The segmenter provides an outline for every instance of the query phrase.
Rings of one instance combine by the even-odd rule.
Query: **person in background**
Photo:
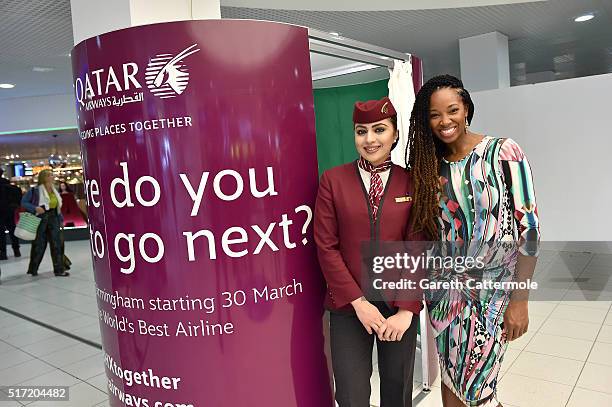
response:
[[[62,181],[59,185],[59,189],[62,200],[62,207],[61,209],[64,222],[61,226],[61,230],[60,234],[62,255],[64,266],[64,270],[70,270],[72,263],[65,253],[65,245],[64,226],[75,226],[74,222],[68,222],[67,219],[74,219],[75,217],[84,219],[83,215],[76,201],[74,193],[67,183]]]
[[[332,363],[336,389],[336,399],[340,407],[369,406],[373,346],[376,338],[380,379],[381,407],[412,407],[413,374],[418,318],[422,305],[420,292],[412,298],[376,299],[370,283],[365,283],[365,276],[361,276],[362,254],[360,249],[363,242],[373,243],[374,248],[381,241],[400,241],[411,240],[410,213],[413,180],[409,172],[391,162],[390,154],[398,139],[397,120],[395,109],[388,98],[355,103],[353,116],[355,145],[360,159],[325,171],[321,178],[316,202],[314,220],[314,237],[316,242],[319,262],[327,284],[326,308],[330,309],[330,336]]]
[[[18,187],[10,184],[9,180],[2,178],[4,170],[0,167],[0,260],[7,260],[6,237],[6,232],[8,229],[12,247],[15,257],[21,257],[19,239],[15,237],[14,233],[15,229],[15,211],[19,208],[22,196],[21,189]]]
[[[413,172],[416,182],[415,203],[412,209],[417,222],[415,229],[426,233],[431,240],[453,244],[454,250],[469,250],[472,257],[480,257],[480,253],[488,253],[484,269],[488,279],[497,282],[526,281],[534,272],[540,232],[533,180],[528,160],[520,146],[511,139],[480,135],[468,129],[474,114],[474,105],[469,93],[458,78],[448,75],[431,78],[418,92],[410,120],[408,168]],[[501,406],[496,396],[498,376],[508,343],[522,336],[528,329],[528,293],[524,290],[493,290],[478,291],[477,297],[459,294],[457,290],[439,290],[426,298],[441,368],[443,406],[448,407],[470,406],[495,407]],[[506,242],[512,242],[510,251],[503,247]]]
[[[67,183],[63,181],[59,183],[59,190],[62,200],[62,207],[61,209],[63,218],[66,226],[75,226],[75,220],[78,224],[81,221],[85,221],[83,214],[78,204],[74,193],[70,187]]]
[[[69,273],[65,271],[64,267],[60,230],[63,221],[61,213],[62,199],[59,193],[53,184],[54,179],[53,174],[50,170],[42,170],[38,176],[38,185],[30,189],[22,199],[21,205],[29,212],[37,215],[41,219],[35,239],[32,243],[30,259],[27,273],[35,277],[38,273],[38,269],[44,255],[47,243],[49,241],[54,272],[55,276],[62,277],[69,276]]]

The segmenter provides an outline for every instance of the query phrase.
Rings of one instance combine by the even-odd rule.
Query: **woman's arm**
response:
[[[26,194],[22,197],[21,202],[21,206],[25,208],[28,212],[35,214],[37,213],[36,208],[37,206],[31,203],[33,198],[33,194],[34,188],[30,188]]]
[[[518,248],[519,252],[514,274],[514,280],[520,282],[526,281],[532,277],[536,266],[540,233],[539,220],[532,173],[528,160],[523,151],[517,143],[510,139],[505,139],[501,147],[500,158],[504,172],[504,177],[512,199],[514,212],[513,217],[518,227]],[[507,341],[511,341],[523,335],[528,330],[528,307],[529,289],[517,290],[512,291],[511,299],[504,315],[504,327]]]
[[[349,304],[353,306],[358,318],[368,333],[378,332],[385,320],[379,310],[365,298],[361,289],[353,277],[345,263],[339,248],[339,236],[337,216],[333,199],[333,194],[330,181],[326,171],[321,178],[315,207],[314,226],[314,236],[317,247],[318,259],[328,287],[329,293],[335,308],[340,308]]]
[[[518,144],[511,139],[505,139],[501,147],[500,156],[506,185],[509,190],[513,205],[513,217],[518,229],[518,245],[519,253],[515,273],[515,281],[525,281],[533,276],[538,253],[540,234],[539,220],[532,173],[528,159]],[[528,300],[528,290],[514,290],[512,299]]]
[[[419,283],[425,276],[425,271],[420,266],[421,262],[417,262],[419,264],[415,270],[403,270],[401,277],[409,280],[415,284],[415,288],[408,292],[405,290],[399,290],[393,305],[400,309],[407,310],[415,314],[419,314],[423,307],[422,289],[420,287]],[[419,258],[425,255],[428,242],[426,235],[422,232],[414,232],[411,220],[410,218],[408,225],[405,238],[405,249],[408,255],[414,258]]]
[[[540,233],[539,220],[533,178],[530,164],[527,158],[517,143],[510,139],[506,139],[502,145],[500,153],[500,158],[505,167],[504,171],[507,183],[510,182],[510,190],[513,201],[514,213],[514,218],[518,225],[520,249],[523,254],[530,256],[537,256],[537,248],[540,237]]]
[[[421,279],[425,277],[425,271],[419,266],[414,270],[401,269],[398,281],[405,279],[409,280],[414,283],[414,288],[409,290],[403,289],[397,290],[395,299],[392,304],[399,309],[394,315],[388,318],[383,326],[378,332],[379,339],[383,341],[400,341],[405,333],[410,327],[414,319],[414,315],[418,315],[423,308],[422,293],[419,283]],[[427,239],[424,233],[420,232],[414,232],[412,228],[412,223],[409,221],[403,245],[404,249],[409,256],[417,258],[424,255],[427,247]]]
[[[321,178],[316,201],[314,220],[314,236],[317,247],[317,252],[320,265],[329,289],[329,293],[333,300],[335,307],[340,308],[363,296],[363,292],[349,271],[339,250],[339,235],[337,218],[330,181],[326,171]]]

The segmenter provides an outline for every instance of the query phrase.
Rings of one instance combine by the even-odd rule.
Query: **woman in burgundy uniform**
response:
[[[413,183],[410,173],[403,168],[391,163],[390,152],[397,143],[398,136],[396,111],[387,97],[383,99],[356,103],[353,114],[355,146],[360,156],[358,160],[325,171],[321,178],[316,204],[314,230],[320,265],[327,283],[326,307],[330,310],[331,349],[337,401],[340,407],[368,407],[370,399],[370,379],[372,372],[372,349],[376,340],[380,381],[381,407],[401,407],[412,406],[412,383],[418,316],[423,304],[419,295],[414,293],[399,295],[392,299],[376,295],[371,284],[362,274],[362,247],[376,247],[379,241],[395,241],[418,240],[411,231],[410,208],[412,204]]]

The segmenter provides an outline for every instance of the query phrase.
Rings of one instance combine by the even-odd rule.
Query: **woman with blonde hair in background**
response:
[[[41,220],[37,230],[36,237],[32,243],[29,266],[27,273],[33,276],[38,275],[38,269],[44,255],[46,248],[47,242],[49,242],[54,272],[55,276],[64,277],[70,275],[64,270],[63,255],[61,244],[60,229],[63,222],[61,213],[62,199],[58,191],[53,184],[54,178],[52,171],[48,170],[43,170],[38,175],[38,186],[32,187],[22,199],[22,206],[29,212],[38,216]]]

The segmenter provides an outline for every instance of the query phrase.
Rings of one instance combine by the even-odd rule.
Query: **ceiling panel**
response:
[[[612,0],[551,0],[538,2],[476,7],[418,10],[370,11],[305,11],[232,7],[221,7],[224,18],[246,18],[287,22],[340,33],[344,36],[399,51],[413,53],[423,58],[426,78],[441,72],[460,75],[458,39],[497,30],[509,36],[512,81],[513,85],[525,83],[528,74],[549,71],[558,79],[612,72]],[[0,82],[17,83],[15,89],[0,89],[0,98],[71,93],[71,68],[68,53],[72,47],[70,0],[0,0]],[[578,24],[573,22],[573,17],[586,12],[595,12],[597,17],[589,22]],[[33,72],[35,66],[53,68],[51,72]],[[572,57],[570,62],[561,63],[559,58]],[[315,69],[325,69],[314,62]]]
[[[222,16],[228,18],[246,18],[279,21],[307,26],[330,32],[340,32],[343,36],[405,52],[411,52],[423,58],[426,78],[442,72],[460,75],[458,39],[498,31],[509,36],[510,64],[525,63],[526,72],[532,73],[547,69],[555,69],[553,62],[555,56],[574,54],[576,58],[573,66],[556,66],[558,77],[574,77],[612,72],[608,50],[612,47],[612,0],[551,0],[542,2],[462,8],[427,10],[363,11],[305,11],[222,7]],[[587,12],[596,12],[596,18],[588,22],[579,24],[572,21],[575,17]],[[517,77],[512,77],[513,84],[521,84]]]
[[[57,94],[71,92],[71,67],[68,55],[72,47],[72,26],[69,0],[0,0],[0,83],[11,83],[19,85],[12,89],[0,89],[0,98]],[[33,67],[52,68],[51,72],[34,72]]]
[[[373,2],[370,0],[338,0],[334,1],[324,0],[311,0],[307,1],[301,0],[222,0],[221,2],[224,6],[254,8],[281,9],[306,10],[324,10],[328,11],[351,10],[369,11],[376,10],[423,9],[431,9],[455,7],[471,7],[487,5],[501,4],[522,3],[534,1],[547,1],[545,0],[411,0],[408,2],[405,0],[380,0]]]

